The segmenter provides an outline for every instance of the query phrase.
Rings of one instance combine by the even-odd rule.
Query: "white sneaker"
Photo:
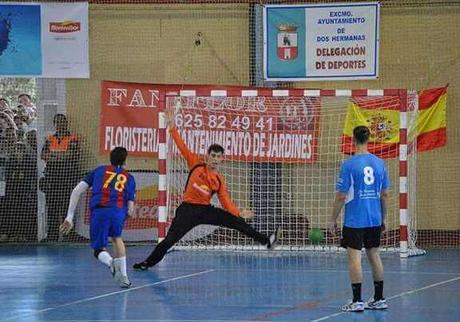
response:
[[[379,300],[375,301],[373,300],[375,299],[371,298],[366,302],[364,303],[364,307],[365,309],[374,310],[380,310],[387,309],[388,307],[388,306],[385,299],[383,298]]]
[[[273,233],[269,236],[269,241],[267,245],[267,249],[272,250],[273,250],[278,242],[281,235],[281,231],[278,226]]]
[[[123,275],[119,267],[117,267],[114,263],[114,261],[112,261],[111,270],[111,272],[113,267],[113,272],[112,274],[115,281],[119,284],[121,288],[129,288],[133,285],[132,284],[129,280],[128,277]]]
[[[360,301],[356,301],[358,302],[350,302],[349,304],[342,306],[342,311],[351,312],[363,312],[364,310],[364,302]]]
[[[118,280],[119,284],[121,288],[129,288],[133,285],[132,284],[129,280],[127,276],[125,276],[121,275],[121,276]]]

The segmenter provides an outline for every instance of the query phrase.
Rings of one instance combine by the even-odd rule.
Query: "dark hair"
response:
[[[0,97],[0,101],[4,101],[5,103],[9,104],[8,100],[6,98]]]
[[[207,153],[210,154],[212,152],[220,153],[224,154],[224,149],[221,145],[215,144],[213,144],[209,146],[208,151]]]
[[[29,100],[31,100],[31,96],[29,94],[25,93],[22,93],[18,95],[18,99],[24,96],[28,97]]]
[[[53,124],[56,125],[57,119],[60,118],[67,124],[67,117],[63,114],[57,113],[59,114],[55,114],[53,118]]]
[[[125,163],[128,153],[128,151],[123,147],[117,147],[113,149],[110,154],[110,161],[112,165],[117,166],[123,166]]]
[[[354,128],[353,133],[353,137],[356,143],[358,144],[362,144],[366,143],[369,139],[370,135],[370,131],[368,127],[366,126],[358,126]]]

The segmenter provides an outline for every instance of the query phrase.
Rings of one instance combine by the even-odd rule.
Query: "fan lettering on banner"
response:
[[[130,96],[128,98],[128,89],[124,88],[107,88],[108,93],[109,93],[107,106],[120,107],[118,106],[137,107],[148,107],[157,108],[159,100],[159,90],[150,90],[144,91],[140,89],[135,89],[134,92],[129,92]],[[125,103],[129,100],[129,104]]]

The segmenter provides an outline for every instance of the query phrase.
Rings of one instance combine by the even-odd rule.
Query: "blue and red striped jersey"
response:
[[[103,165],[96,168],[92,171],[82,180],[92,187],[92,193],[90,203],[90,208],[103,207],[126,208],[128,201],[134,201],[136,186],[134,177],[120,166]]]

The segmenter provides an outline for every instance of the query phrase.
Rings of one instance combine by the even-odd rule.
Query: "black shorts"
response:
[[[342,236],[340,245],[345,248],[349,247],[354,249],[361,250],[363,247],[367,249],[371,248],[375,248],[380,246],[381,226],[364,228],[352,228],[343,226],[342,232]]]

